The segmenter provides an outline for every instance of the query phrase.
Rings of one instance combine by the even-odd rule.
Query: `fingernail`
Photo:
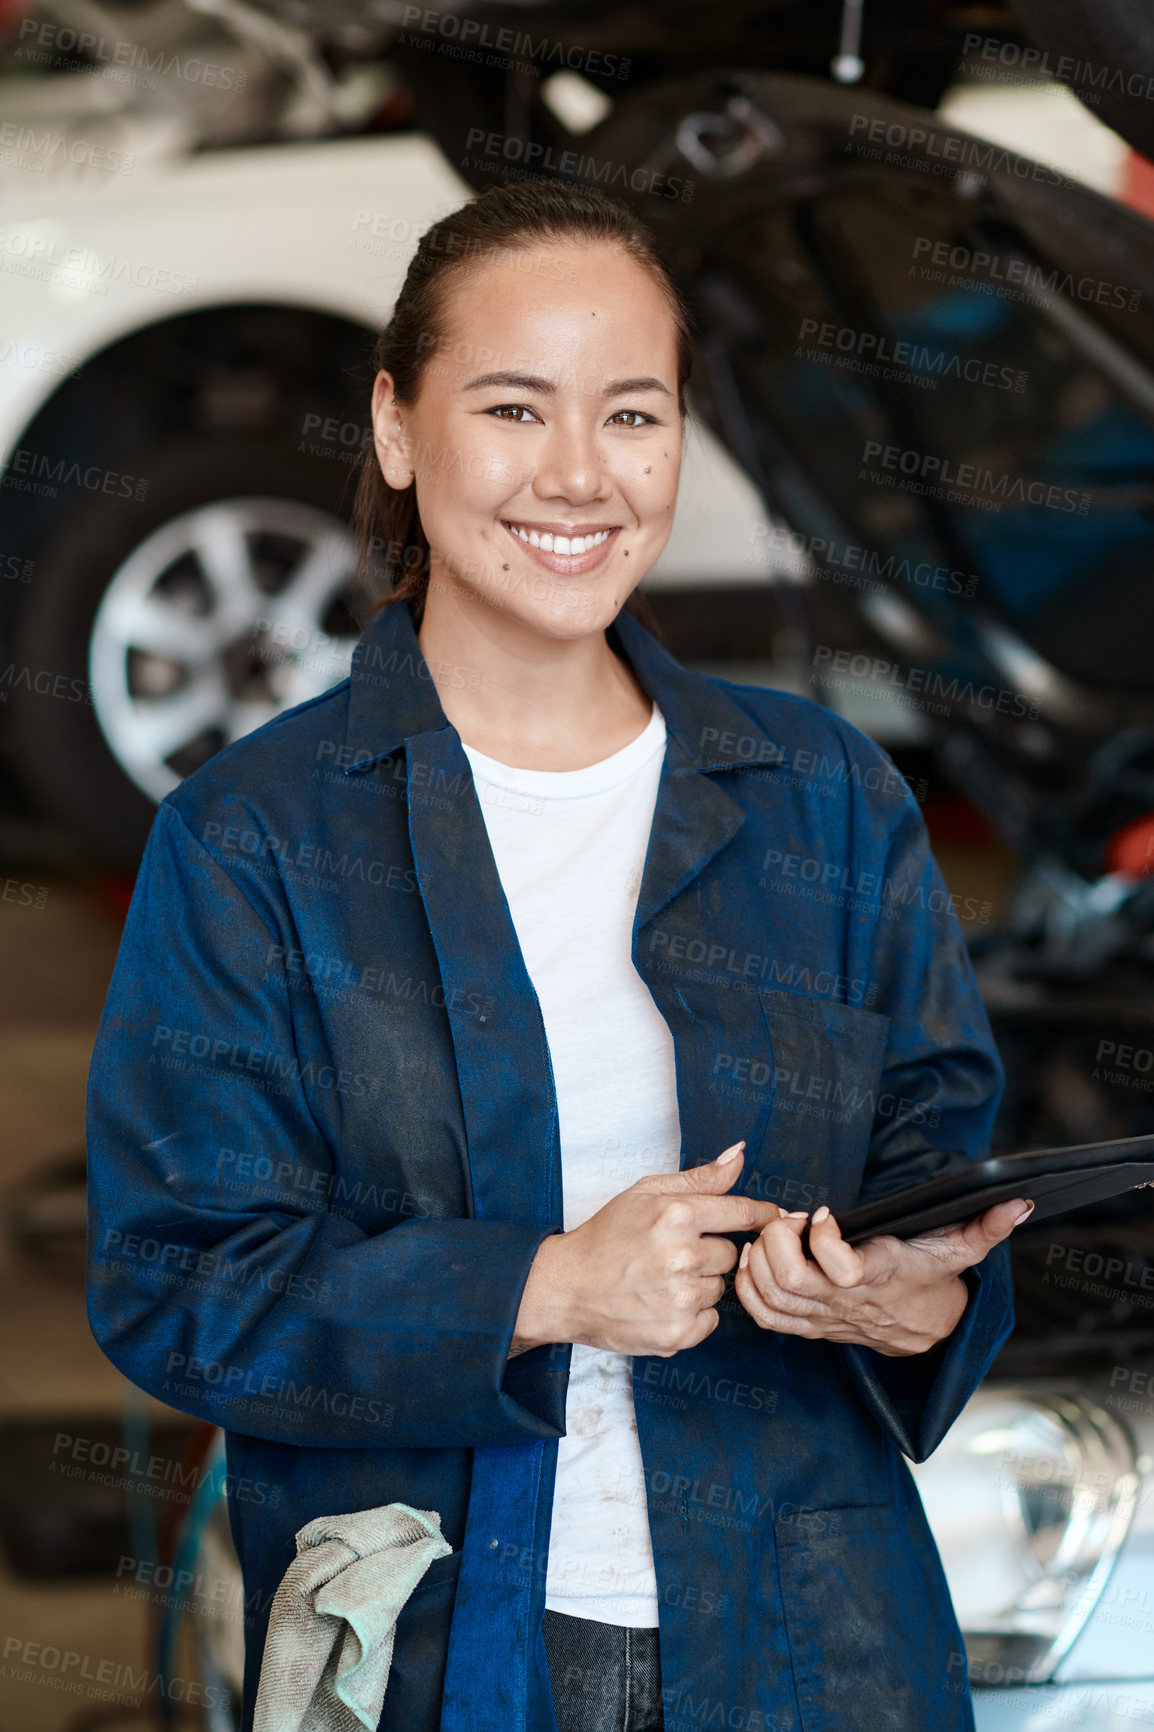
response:
[[[739,1260],[739,1267],[744,1269],[748,1263],[750,1251],[750,1244],[747,1242],[743,1245]]]
[[[823,1221],[829,1217],[830,1213],[828,1206],[823,1204],[814,1213],[812,1219],[813,1224],[817,1224]]]
[[[1019,1212],[1015,1219],[1013,1224],[1015,1227],[1023,1223],[1029,1216],[1033,1212],[1035,1205],[1033,1201],[1028,1201],[1023,1210]]]
[[[743,1151],[745,1144],[743,1139],[726,1150],[717,1157],[717,1164],[727,1164],[735,1160]]]
[[[803,1210],[799,1211],[794,1211],[786,1212],[786,1218],[799,1219],[803,1219],[807,1218],[807,1212]]]

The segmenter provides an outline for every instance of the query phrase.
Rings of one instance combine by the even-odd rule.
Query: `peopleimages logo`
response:
[[[1048,295],[1062,295],[1089,303],[1131,311],[1136,310],[1142,299],[1143,290],[1089,276],[1077,277],[1056,267],[1047,271],[1039,264],[1022,257],[970,248],[960,244],[930,237],[916,237],[912,251],[913,261],[925,260],[941,274],[947,270],[959,274],[948,280],[959,281],[967,277],[985,278],[992,286],[1005,285],[1033,293],[1022,298],[1033,298],[1042,305]],[[943,274],[929,280],[946,280]]]
[[[912,125],[867,114],[856,114],[852,117],[845,152],[862,159],[899,164],[915,171],[952,177],[963,171],[982,175],[999,174],[1056,185],[1074,185],[1073,179],[1056,168],[987,140],[916,124]]]
[[[690,202],[695,182],[640,166],[633,166],[609,159],[594,157],[572,149],[556,151],[552,144],[474,127],[469,129],[466,139],[466,151],[480,146],[483,154],[475,160],[475,166],[490,168],[484,158],[497,159],[552,176],[573,177],[602,185],[606,188],[646,192],[662,198]]]
[[[947,674],[937,667],[924,668],[818,644],[813,649],[811,682],[829,684],[856,695],[882,695],[886,686],[901,693],[902,699],[933,714],[948,714],[950,707],[956,705],[1036,720],[1039,712],[1036,702],[1020,693]],[[867,683],[851,685],[839,675]]]
[[[1050,52],[1029,44],[1021,44],[994,37],[986,37],[977,32],[966,32],[963,41],[964,66],[968,76],[995,76],[999,83],[1019,83],[1035,85],[1042,79],[1055,80],[1074,89],[1082,102],[1097,103],[1105,93],[1149,101],[1154,97],[1154,78],[1147,69],[1083,60],[1074,55],[1064,54],[1052,58]],[[1015,70],[1023,76],[1016,79],[1007,76]]]
[[[884,376],[907,374],[916,382],[933,387],[944,378],[1023,394],[1028,380],[1027,371],[972,356],[965,356],[935,346],[805,317],[799,328],[799,347],[796,352],[801,358],[829,361],[838,366],[850,361],[861,370],[878,374],[882,363],[892,363],[884,371]],[[818,349],[800,347],[807,343],[820,345]]]
[[[605,50],[593,49],[543,36],[535,38],[530,32],[413,4],[404,6],[402,29],[413,34],[399,38],[407,46],[432,46],[421,42],[419,33],[438,38],[437,47],[443,47],[446,41],[460,45],[471,62],[498,65],[507,62],[515,64],[517,70],[539,73],[567,69],[576,72],[621,80],[627,77],[632,59]],[[491,51],[486,57],[479,50]]]
[[[132,173],[135,159],[133,154],[102,142],[82,139],[65,132],[55,132],[9,121],[0,123],[0,160],[22,166],[34,172],[66,165],[93,168],[115,173]]]
[[[90,76],[91,61],[100,62],[106,70],[125,69],[149,75],[144,87],[157,89],[159,78],[176,78],[184,82],[241,94],[246,87],[247,71],[208,61],[185,59],[163,47],[148,48],[141,43],[110,38],[64,24],[45,22],[30,16],[21,21],[18,34],[21,45],[15,56],[45,63],[68,56]],[[66,69],[57,64],[56,70]]]
[[[859,479],[879,479],[891,485],[937,497],[969,501],[985,509],[999,511],[1003,503],[1034,506],[1082,515],[1088,514],[1091,497],[1086,491],[1003,472],[999,473],[973,463],[958,463],[944,456],[869,440],[863,447],[863,463],[879,462],[880,471],[862,471]]]

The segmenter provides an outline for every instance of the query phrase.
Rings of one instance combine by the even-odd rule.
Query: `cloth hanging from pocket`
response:
[[[439,1513],[394,1503],[373,1509],[313,1519],[296,1533],[297,1556],[283,1576],[272,1604],[255,1709],[255,1732],[375,1732],[381,1713],[393,1651],[396,1621],[404,1604],[433,1560],[453,1551],[441,1533]]]

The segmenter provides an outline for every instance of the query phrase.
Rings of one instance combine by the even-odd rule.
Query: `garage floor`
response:
[[[24,1185],[40,1170],[83,1151],[84,1093],[91,1046],[119,938],[120,918],[115,899],[92,888],[37,880],[31,902],[14,892],[0,899],[0,967],[8,989],[0,1000],[0,1205],[5,1230],[0,1232],[0,1427],[39,1418],[50,1425],[54,1451],[61,1436],[84,1437],[99,1417],[120,1425],[127,1384],[96,1346],[87,1328],[78,1255],[75,1188],[55,1195],[60,1232],[46,1241],[56,1253],[27,1255],[12,1241],[11,1223],[26,1212]],[[97,1691],[120,1679],[113,1695],[144,1701],[120,1668],[140,1676],[146,1661],[146,1605],[114,1593],[115,1578],[38,1583],[16,1578],[4,1560],[0,1575],[0,1732],[63,1732],[102,1705],[76,1674],[87,1673]],[[121,1716],[101,1720],[109,1730],[142,1724],[127,1706]],[[56,1454],[71,1466],[84,1449],[65,1443]],[[65,1666],[53,1649],[79,1654],[88,1661]],[[181,1419],[154,1402],[155,1419]],[[6,882],[34,882],[24,870]]]

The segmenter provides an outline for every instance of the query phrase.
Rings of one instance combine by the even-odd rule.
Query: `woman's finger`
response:
[[[961,1235],[965,1248],[965,1267],[980,1262],[999,1243],[1008,1237],[1015,1227],[1023,1223],[1034,1210],[1034,1202],[1019,1198],[992,1207],[964,1224]]]
[[[739,1267],[735,1282],[735,1293],[745,1309],[759,1327],[785,1334],[813,1337],[820,1333],[818,1322],[805,1315],[786,1312],[762,1295],[751,1276],[747,1265]]]
[[[831,1286],[824,1274],[807,1261],[801,1247],[801,1232],[805,1222],[787,1218],[763,1230],[757,1241],[749,1247],[742,1266],[747,1269],[764,1300],[797,1315],[805,1315],[815,1303],[829,1294]]]
[[[726,1274],[735,1267],[739,1255],[738,1248],[731,1239],[717,1235],[706,1235],[701,1238],[697,1261],[692,1271],[695,1276],[704,1277]]]
[[[1033,1211],[1034,1205],[1025,1199],[1017,1198],[994,1206],[958,1226],[933,1230],[908,1241],[911,1246],[929,1253],[941,1260],[950,1271],[955,1273],[981,1262],[996,1245],[1008,1237],[1014,1228],[1026,1220]]]
[[[841,1289],[860,1285],[867,1277],[867,1264],[863,1255],[843,1240],[837,1221],[825,1204],[815,1211],[810,1224],[809,1245],[811,1255],[828,1279]]]

